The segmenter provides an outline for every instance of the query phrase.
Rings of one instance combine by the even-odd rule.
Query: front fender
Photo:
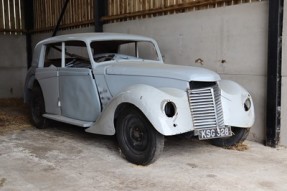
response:
[[[164,88],[158,89],[151,86],[145,85],[136,85],[130,87],[121,93],[114,97],[107,107],[104,110],[93,126],[92,126],[86,130],[87,132],[100,134],[111,135],[115,134],[114,120],[115,112],[118,106],[123,103],[128,103],[133,105],[139,109],[147,118],[158,132],[166,136],[184,133],[193,130],[193,125],[187,96],[187,92],[178,89],[170,88]],[[172,117],[167,117],[164,111],[164,107],[165,103],[171,101],[176,105],[176,114]]]
[[[254,123],[255,119],[254,106],[253,101],[250,94],[243,87],[236,83],[232,81],[226,80],[220,80],[218,83],[221,90],[221,98],[224,120],[224,124],[230,126],[246,128],[250,128]],[[244,107],[244,102],[249,98],[251,102],[251,106],[249,110],[247,112]]]

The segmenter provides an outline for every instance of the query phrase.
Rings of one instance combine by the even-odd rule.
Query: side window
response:
[[[137,57],[141,59],[148,60],[152,60],[157,61],[159,60],[156,49],[155,48],[153,44],[153,43],[146,41],[138,41],[140,42],[136,42],[121,44],[119,45],[118,52],[120,54]]]
[[[156,49],[155,48],[153,44],[154,43],[148,42],[138,42],[137,45],[139,57],[143,59],[149,60],[153,60],[157,61],[159,60]]]
[[[136,48],[135,44],[137,43],[133,42],[131,43],[127,43],[119,45],[118,52],[120,54],[131,56],[137,57],[135,56],[137,56],[136,53]]]
[[[89,58],[87,48],[85,43],[81,41],[66,41],[63,46],[62,42],[58,43],[55,43],[46,45],[46,50],[45,54],[44,67],[62,67],[60,66],[69,67],[80,68],[84,67],[85,68],[91,68],[91,63],[90,65]],[[63,54],[64,58],[62,60],[62,56]],[[64,46],[64,51],[63,49]]]
[[[65,43],[65,67],[82,68],[91,68],[91,64],[89,60],[89,57],[86,44],[84,42],[80,41],[68,41],[66,42]]]
[[[53,44],[50,44],[46,45],[46,50],[45,54],[44,67],[61,67],[61,43],[57,43]]]

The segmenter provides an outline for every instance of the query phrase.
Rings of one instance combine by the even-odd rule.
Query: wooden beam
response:
[[[143,16],[158,14],[162,14],[170,12],[174,12],[188,9],[203,6],[210,5],[214,4],[227,2],[231,2],[233,0],[208,0],[204,1],[199,1],[185,2],[181,4],[167,6],[166,3],[164,7],[159,7],[148,10],[137,11],[133,12],[120,14],[107,16],[102,17],[102,21],[120,20],[121,19],[138,17]]]

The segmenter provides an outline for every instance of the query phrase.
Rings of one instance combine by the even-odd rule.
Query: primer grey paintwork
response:
[[[80,120],[85,121],[96,121],[97,116],[101,113],[101,108],[98,91],[97,89],[90,69],[82,68],[59,68],[59,85],[61,104],[61,115],[68,118]]]
[[[107,135],[111,135],[115,134],[115,128],[114,123],[115,113],[122,103],[127,103],[132,104],[142,111],[157,131],[164,135],[173,135],[193,131],[194,129],[187,96],[190,81],[209,82],[217,82],[221,88],[222,94],[221,100],[223,105],[224,119],[226,125],[250,128],[254,122],[254,110],[252,101],[252,107],[249,112],[244,111],[243,103],[246,98],[251,96],[246,90],[236,83],[222,80],[218,74],[212,71],[202,68],[187,66],[179,66],[164,64],[157,43],[152,39],[145,37],[133,35],[105,33],[84,33],[82,34],[65,35],[47,39],[37,44],[34,51],[33,63],[27,74],[25,86],[25,101],[29,101],[29,90],[33,89],[33,85],[37,80],[41,87],[45,99],[46,112],[43,116],[47,118],[84,127],[88,127],[87,132]],[[125,60],[121,54],[116,55],[114,60],[97,63],[94,60],[92,51],[89,45],[91,42],[104,41],[107,40],[122,40],[145,41],[153,43],[159,57],[156,61],[146,60],[129,57]],[[43,68],[46,45],[52,43],[60,43],[70,41],[82,41],[86,43],[90,62],[91,64],[90,68],[64,68],[62,59],[62,67],[49,67]],[[163,106],[167,101],[171,101],[175,103],[177,107],[177,114],[173,117],[168,119],[163,110]],[[239,119],[231,113],[236,108]],[[234,90],[231,94],[229,90]]]

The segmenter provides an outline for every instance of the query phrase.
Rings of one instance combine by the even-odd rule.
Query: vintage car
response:
[[[147,37],[125,34],[103,33],[81,33],[52,37],[38,43],[35,47],[32,64],[26,76],[25,89],[25,102],[30,103],[32,120],[37,128],[46,128],[48,120],[54,120],[78,126],[84,128],[86,132],[104,135],[116,135],[120,149],[126,159],[133,163],[141,165],[148,165],[157,159],[164,147],[164,136],[178,135],[187,133],[202,140],[210,139],[212,144],[223,147],[235,145],[245,140],[254,121],[254,108],[251,96],[244,88],[232,81],[222,80],[218,74],[207,69],[196,67],[164,64],[162,56],[156,41]]]

